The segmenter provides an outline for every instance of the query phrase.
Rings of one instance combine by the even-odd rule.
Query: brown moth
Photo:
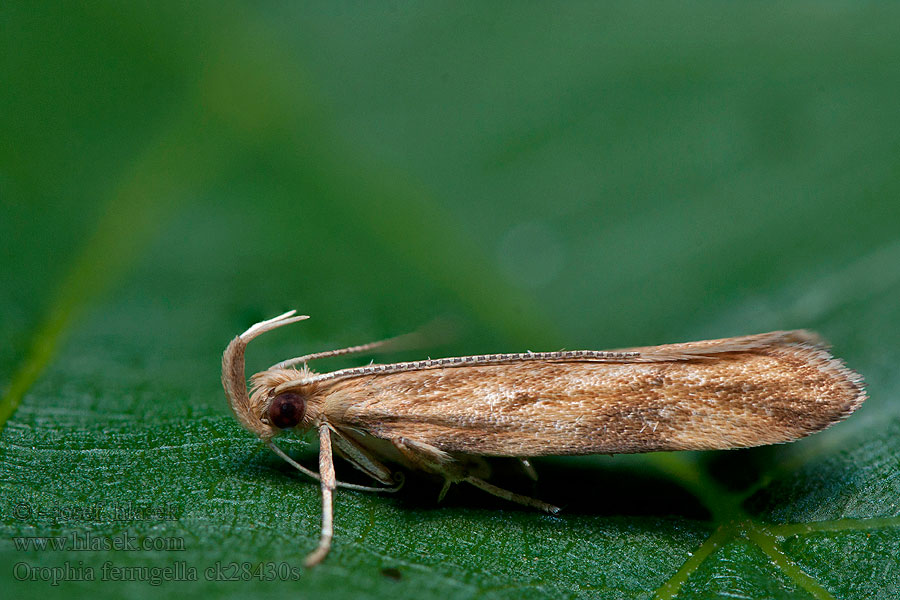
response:
[[[823,340],[810,331],[780,331],[740,337],[610,351],[533,352],[455,357],[349,368],[321,374],[308,369],[307,362],[318,358],[371,351],[391,341],[311,354],[284,361],[254,375],[249,396],[244,371],[244,352],[248,342],[264,332],[308,318],[292,311],[254,325],[230,343],[223,356],[222,382],[235,417],[291,465],[322,483],[322,523],[319,547],[306,558],[307,566],[315,565],[328,554],[333,534],[332,493],[337,486],[366,491],[396,491],[402,483],[401,473],[394,473],[384,462],[429,472],[444,477],[443,495],[451,483],[466,482],[505,499],[556,514],[559,508],[486,482],[484,457],[519,457],[527,471],[534,473],[526,458],[545,455],[617,454],[656,451],[726,449],[789,442],[821,430],[849,416],[866,398],[862,377],[831,356]],[[283,429],[315,430],[319,433],[319,473],[306,469],[279,449],[271,439]],[[373,487],[348,484],[336,480],[331,448],[383,486]]]

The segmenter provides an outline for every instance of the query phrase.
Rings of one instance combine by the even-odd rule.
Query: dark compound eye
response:
[[[295,427],[303,418],[305,411],[305,401],[301,395],[293,392],[287,392],[279,395],[274,398],[271,403],[268,410],[268,416],[271,423],[276,427],[283,429]]]

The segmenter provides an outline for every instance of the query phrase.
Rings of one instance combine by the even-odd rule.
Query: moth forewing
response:
[[[663,450],[723,449],[786,442],[823,429],[849,415],[864,398],[860,379],[837,362],[823,348],[790,342],[715,353],[711,347],[695,358],[660,352],[654,360],[645,362],[639,357],[620,362],[534,361],[400,372],[343,379],[322,390],[326,419],[385,440],[403,438],[428,444],[441,451],[494,456],[523,456],[639,452]]]
[[[259,333],[302,319],[289,313],[255,325],[230,344],[223,358],[223,383],[236,418],[294,466],[322,482],[323,522],[319,545],[306,564],[314,564],[326,556],[332,536],[331,497],[335,487],[394,491],[398,488],[346,485],[334,478],[332,446],[359,469],[383,485],[398,479],[385,462],[433,472],[449,483],[466,482],[509,500],[555,513],[557,507],[497,487],[482,478],[483,455],[515,457],[733,448],[787,442],[823,429],[851,414],[865,399],[863,379],[832,356],[819,336],[803,330],[613,351],[572,351],[481,355],[359,367],[320,374],[292,364],[315,358],[373,350],[379,343],[313,354],[276,365],[252,377],[252,393],[248,396],[244,383],[243,349]],[[320,441],[320,474],[309,471],[274,446],[271,439],[280,429],[318,429]]]

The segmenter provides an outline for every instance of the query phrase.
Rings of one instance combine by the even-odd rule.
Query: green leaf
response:
[[[0,212],[0,312],[0,585],[10,597],[181,597],[187,594],[357,598],[900,598],[900,414],[895,350],[900,344],[900,141],[897,7],[872,5],[724,6],[713,4],[498,5],[151,5],[94,3],[84,7],[6,5],[0,13]],[[415,477],[399,495],[337,492],[335,547],[323,565],[307,572],[300,565],[319,537],[319,489],[273,455],[231,418],[219,384],[219,356],[229,340],[253,322],[293,308],[314,318],[255,341],[248,358],[251,371],[300,353],[357,344],[413,330],[436,317],[456,323],[457,339],[428,351],[432,356],[565,348],[617,348],[803,327],[818,329],[868,382],[870,398],[847,422],[793,445],[738,451],[536,460],[536,487],[513,469],[501,474],[504,485],[566,507],[559,517],[536,514],[459,485],[438,504],[439,483]],[[315,445],[297,438],[284,446],[314,466]],[[319,366],[328,369],[356,364],[336,358]],[[363,481],[342,462],[338,477]],[[378,360],[421,357],[412,351]]]

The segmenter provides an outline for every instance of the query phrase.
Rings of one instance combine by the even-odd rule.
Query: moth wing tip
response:
[[[815,331],[807,329],[798,329],[783,332],[783,339],[785,342],[809,345],[814,347],[826,349],[832,346],[825,337]]]

